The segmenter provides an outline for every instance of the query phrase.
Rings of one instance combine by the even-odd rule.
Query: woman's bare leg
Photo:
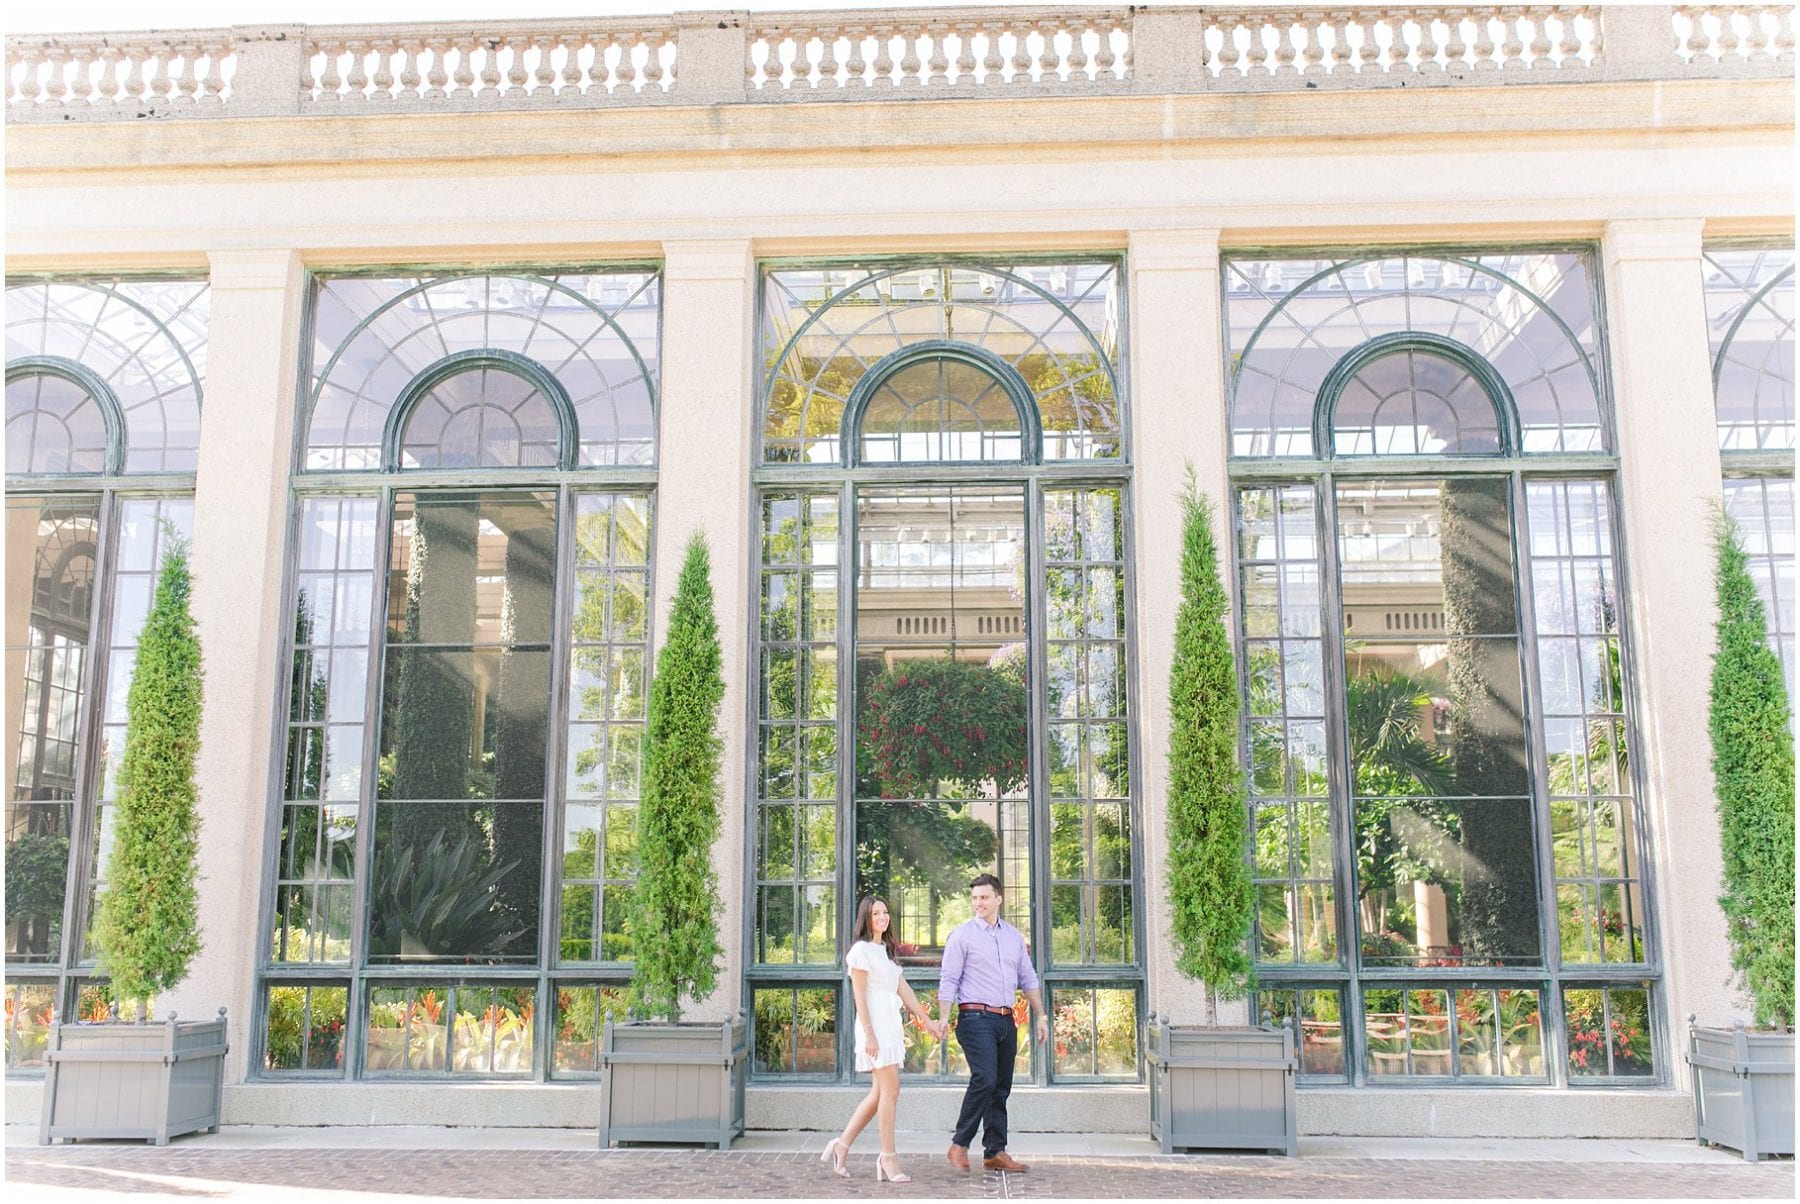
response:
[[[900,1089],[899,1066],[885,1066],[873,1071],[875,1087],[879,1093],[878,1111],[881,1152],[886,1155],[895,1153],[895,1139],[897,1100]]]
[[[848,1150],[878,1110],[880,1091],[878,1082],[873,1083],[867,1096],[857,1105],[839,1139]],[[879,1077],[881,1070],[874,1073]]]

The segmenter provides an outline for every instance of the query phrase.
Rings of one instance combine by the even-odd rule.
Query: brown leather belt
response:
[[[959,1012],[977,1011],[1000,1015],[1009,1016],[1013,1014],[1013,1008],[975,1003],[958,1003]]]

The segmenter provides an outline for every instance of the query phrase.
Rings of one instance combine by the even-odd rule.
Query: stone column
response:
[[[193,527],[194,612],[206,668],[197,775],[201,819],[199,905],[203,947],[186,980],[158,1002],[159,1016],[173,1009],[185,1018],[203,1019],[228,1006],[233,1056],[226,1062],[229,1082],[243,1078],[250,1034],[267,828],[271,758],[281,755],[274,735],[283,666],[279,664],[287,507],[305,279],[297,252],[277,250],[215,252],[211,258],[211,312]]]
[[[1165,865],[1169,727],[1168,693],[1180,575],[1181,519],[1179,496],[1190,463],[1200,489],[1216,503],[1215,536],[1228,567],[1230,550],[1225,400],[1220,335],[1222,324],[1218,231],[1211,229],[1133,231],[1129,235],[1131,342],[1131,452],[1133,464],[1137,693],[1134,701],[1140,764],[1149,1010],[1183,1023],[1202,1023],[1206,1014],[1205,988],[1177,973],[1170,934]],[[1240,1003],[1220,1007],[1220,1022],[1241,1024],[1248,1010]]]
[[[1621,467],[1619,483],[1636,742],[1631,751],[1648,827],[1653,893],[1670,1024],[1667,1070],[1673,1082],[1686,1082],[1678,1052],[1690,1011],[1715,1024],[1746,1011],[1732,989],[1723,915],[1717,905],[1722,860],[1711,770],[1707,715],[1715,617],[1711,532],[1721,478],[1702,291],[1700,220],[1618,220],[1607,224],[1602,243]]]
[[[746,823],[745,765],[751,746],[746,736],[749,634],[755,602],[749,584],[753,552],[747,470],[752,449],[755,263],[748,240],[708,239],[665,243],[662,378],[659,419],[659,465],[654,524],[656,609],[654,636],[660,648],[689,537],[698,531],[708,542],[726,688],[721,711],[723,820],[713,856],[720,894],[719,931],[724,954],[715,995],[695,1006],[683,1006],[683,1016],[697,1021],[717,1021],[740,1010],[744,911],[743,873]]]

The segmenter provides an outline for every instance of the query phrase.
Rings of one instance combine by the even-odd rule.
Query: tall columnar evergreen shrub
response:
[[[97,915],[98,959],[119,1001],[147,1008],[152,997],[182,981],[200,948],[196,888],[199,821],[194,778],[202,695],[202,657],[190,609],[191,578],[187,544],[168,531],[153,603],[143,626],[127,699],[127,722],[112,849]]]
[[[632,983],[638,1007],[648,1015],[677,1018],[682,997],[700,1001],[714,992],[721,949],[717,932],[718,894],[711,854],[719,833],[721,746],[716,724],[724,689],[707,545],[697,533],[689,542],[665,641],[658,655],[648,703],[644,778],[637,846],[637,877],[628,922],[635,962]]]
[[[1711,689],[1710,728],[1723,853],[1723,893],[1719,900],[1726,917],[1733,964],[1753,1000],[1757,1024],[1791,1024],[1795,1016],[1795,764],[1789,702],[1779,659],[1766,642],[1765,616],[1735,525],[1721,515],[1718,525],[1716,585],[1719,613]]]
[[[1254,896],[1247,854],[1246,790],[1238,752],[1239,689],[1227,624],[1228,595],[1219,575],[1219,556],[1212,532],[1212,504],[1197,492],[1191,476],[1182,497],[1183,536],[1180,572],[1181,586],[1170,686],[1168,885],[1178,969],[1226,999],[1241,996],[1254,981],[1247,940],[1252,924]]]

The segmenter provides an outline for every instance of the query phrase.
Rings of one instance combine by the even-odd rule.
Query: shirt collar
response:
[[[985,923],[979,916],[972,916],[971,921],[984,931],[998,931],[1004,924],[1003,918],[997,917],[992,924]]]

